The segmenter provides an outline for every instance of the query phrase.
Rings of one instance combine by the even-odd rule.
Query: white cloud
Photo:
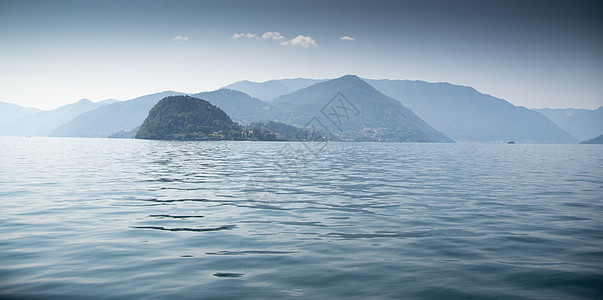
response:
[[[305,48],[311,47],[309,46],[317,47],[317,43],[309,36],[298,35],[298,36],[290,40],[286,41],[284,37],[280,32],[276,31],[270,31],[262,34],[261,36],[256,34],[248,33],[237,33],[233,34],[232,38],[235,39],[245,38],[252,39],[257,39],[284,40],[279,43],[284,46],[297,46]]]
[[[284,38],[279,32],[275,31],[273,32],[265,32],[262,36],[263,39],[271,39],[275,40],[284,39]]]
[[[236,33],[231,37],[234,39],[244,38],[243,37],[251,39],[252,38],[254,38],[259,39],[259,38],[256,34],[248,33]]]
[[[173,40],[180,41],[188,41],[189,39],[189,37],[183,36],[177,36],[173,38]]]
[[[295,46],[299,46],[305,48],[312,46],[316,47],[317,43],[309,36],[298,35],[298,36],[293,39],[289,41],[284,41],[280,43],[281,45],[286,46],[290,45]]]
[[[340,39],[344,41],[355,41],[355,38],[354,37],[346,36],[342,36]]]

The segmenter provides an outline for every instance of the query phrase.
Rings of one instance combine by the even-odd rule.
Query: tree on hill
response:
[[[294,126],[280,122],[270,121],[266,123],[262,122],[254,122],[248,126],[254,130],[259,130],[263,132],[269,132],[274,134],[277,140],[310,141],[326,141],[325,133],[319,130],[313,131],[309,128],[303,128]]]

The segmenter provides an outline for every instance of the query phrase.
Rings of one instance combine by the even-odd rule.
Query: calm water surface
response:
[[[276,142],[175,142],[105,139],[24,138],[1,137],[0,148],[0,298],[202,298],[300,298],[304,299],[431,298],[512,298],[602,299],[603,293],[603,145],[524,145],[348,143],[311,144]]]

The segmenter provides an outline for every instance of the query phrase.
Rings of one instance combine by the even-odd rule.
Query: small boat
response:
[[[513,141],[508,141],[507,145],[508,144],[515,144],[515,142]]]

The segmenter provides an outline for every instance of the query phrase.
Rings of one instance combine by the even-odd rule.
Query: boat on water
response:
[[[508,141],[507,144],[515,144],[515,142],[513,141]]]

